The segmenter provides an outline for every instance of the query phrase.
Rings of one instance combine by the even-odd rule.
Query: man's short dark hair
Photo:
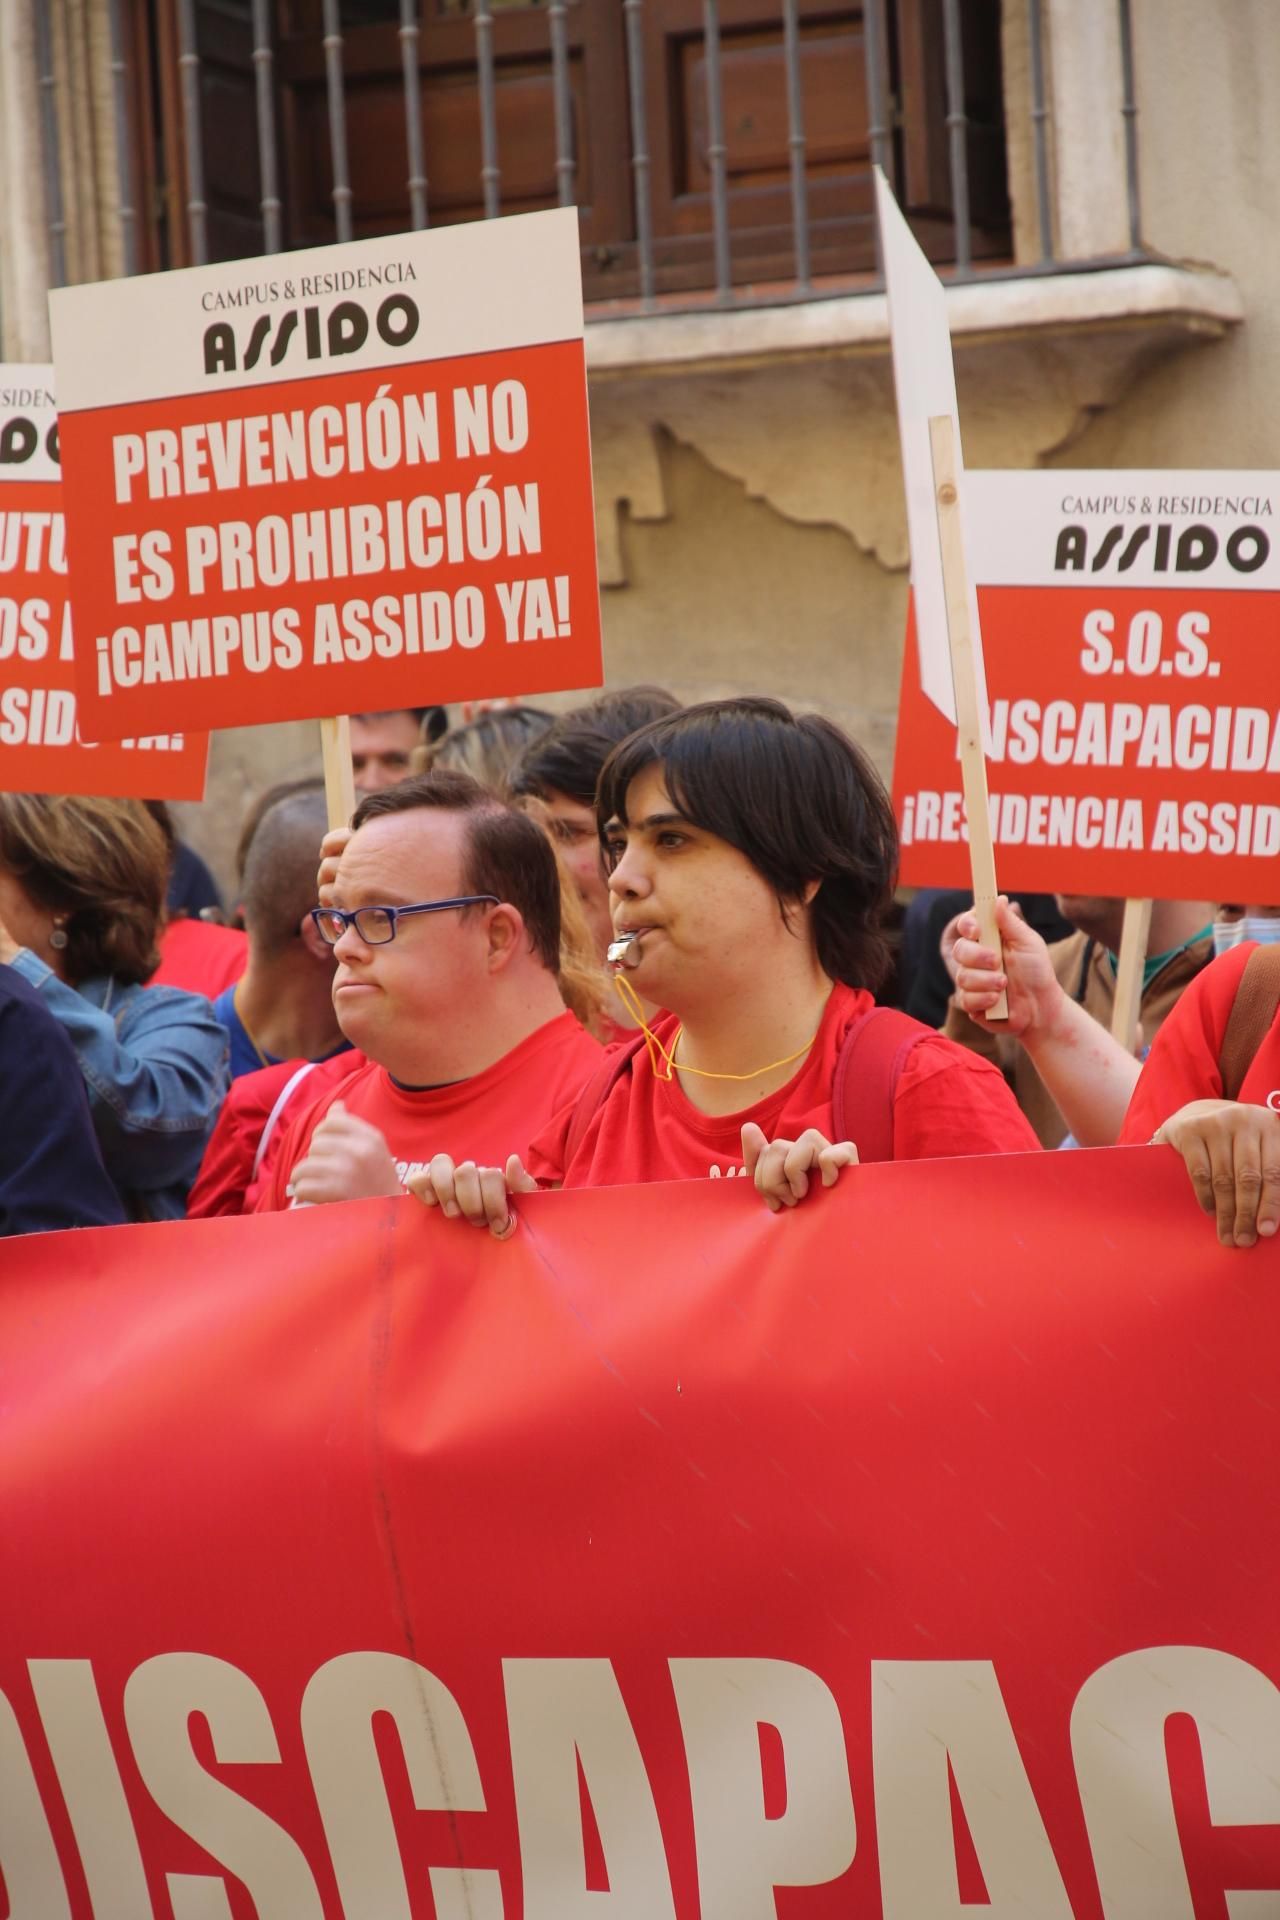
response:
[[[353,714],[349,718],[368,723],[393,717],[399,713],[404,713],[411,717],[419,729],[422,741],[428,745],[442,737],[448,726],[448,717],[446,708],[440,704],[428,707],[370,711]]]
[[[781,702],[761,697],[701,703],[644,727],[616,749],[603,768],[596,800],[600,835],[611,820],[626,822],[626,796],[634,780],[649,767],[659,767],[674,805],[690,821],[739,849],[774,890],[785,919],[813,881],[819,882],[811,910],[818,962],[830,978],[874,990],[886,976],[889,955],[880,924],[896,884],[898,842],[891,800],[867,756],[833,723],[817,715],[793,715]]]
[[[300,925],[315,899],[315,870],[328,819],[323,781],[294,782],[273,790],[256,814],[256,824],[246,843],[240,873],[244,921],[252,945],[266,955],[279,954],[300,937]]]
[[[558,872],[550,841],[533,820],[502,802],[467,773],[444,769],[415,776],[363,798],[352,817],[353,831],[377,817],[422,809],[453,811],[467,816],[461,882],[466,893],[492,894],[519,911],[534,953],[554,976],[560,971],[560,898]]]
[[[656,720],[680,712],[680,703],[669,693],[657,686],[637,685],[607,693],[558,717],[547,731],[527,748],[510,778],[511,791],[517,796],[545,800],[558,791],[584,807],[593,807],[600,770],[616,746],[630,734]]]

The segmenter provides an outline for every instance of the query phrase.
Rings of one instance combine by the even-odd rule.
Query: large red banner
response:
[[[399,1199],[249,1219],[108,1230],[9,1244],[0,1299],[0,1870],[11,1918],[536,1919],[1026,1915],[1042,1920],[1255,1920],[1280,1908],[1280,1649],[1274,1615],[1280,1536],[1274,1492],[1280,1257],[1220,1250],[1171,1153],[1112,1152],[865,1168],[778,1218],[738,1182],[534,1196],[504,1246]]]

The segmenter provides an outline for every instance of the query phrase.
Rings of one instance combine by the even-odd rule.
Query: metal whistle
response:
[[[639,950],[639,935],[633,932],[628,932],[611,941],[606,952],[606,964],[618,972],[638,965],[642,956]]]

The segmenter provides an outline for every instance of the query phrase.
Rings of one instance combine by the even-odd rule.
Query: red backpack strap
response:
[[[604,1103],[615,1085],[629,1069],[644,1042],[644,1034],[637,1034],[633,1040],[622,1042],[607,1051],[596,1073],[583,1089],[570,1121],[565,1143],[562,1175],[567,1172],[584,1140],[595,1114]]]
[[[894,1100],[899,1076],[906,1057],[918,1043],[934,1030],[895,1009],[875,1007],[851,1024],[837,1060],[832,1089],[833,1140],[850,1140],[857,1146],[860,1162],[888,1161],[894,1158]]]
[[[1219,1059],[1219,1067],[1223,1096],[1230,1101],[1238,1100],[1245,1077],[1280,1008],[1280,945],[1258,945],[1250,955],[1240,978],[1223,1038]]]

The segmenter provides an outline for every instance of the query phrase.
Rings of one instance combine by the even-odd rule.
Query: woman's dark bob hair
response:
[[[597,818],[602,841],[610,821],[627,822],[626,798],[633,781],[650,767],[660,767],[671,801],[686,819],[740,850],[773,889],[786,921],[811,882],[820,883],[810,911],[818,962],[829,978],[874,991],[884,980],[890,960],[881,922],[896,885],[898,848],[895,818],[889,798],[870,760],[836,725],[817,715],[794,715],[780,702],[765,698],[741,698],[697,704],[644,726],[621,743],[604,763],[597,793]]]

